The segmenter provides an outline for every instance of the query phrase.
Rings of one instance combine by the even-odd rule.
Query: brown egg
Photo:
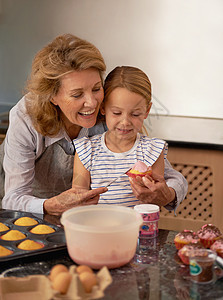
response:
[[[55,281],[54,280],[57,276],[59,273],[64,272],[68,272],[68,268],[64,265],[62,264],[58,264],[53,267],[52,268],[50,272],[50,275],[49,276],[51,281]]]
[[[83,286],[86,293],[91,293],[92,289],[94,285],[97,285],[97,278],[95,274],[94,273],[86,272],[82,272],[79,276],[81,282]]]
[[[81,274],[83,272],[88,272],[93,273],[93,271],[89,266],[85,265],[79,265],[76,269],[76,273],[79,274]]]
[[[62,294],[66,294],[68,290],[72,277],[72,275],[68,272],[61,272],[55,277],[52,283],[52,285],[53,289],[54,289]]]

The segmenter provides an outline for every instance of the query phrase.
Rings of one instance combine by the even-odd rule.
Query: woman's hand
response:
[[[156,174],[153,172],[151,176],[147,175],[146,176],[142,178],[138,176],[136,179],[130,178],[129,178],[133,192],[137,199],[143,204],[155,204],[159,206],[164,206],[166,205],[175,199],[176,195],[174,189],[168,187],[163,176]]]
[[[98,189],[89,190],[74,188],[72,188],[56,196],[46,200],[45,201],[43,205],[44,209],[44,213],[50,214],[53,215],[60,215],[65,211],[73,207],[85,205],[90,205],[97,204],[99,200],[100,195],[108,190],[106,187],[96,188]]]

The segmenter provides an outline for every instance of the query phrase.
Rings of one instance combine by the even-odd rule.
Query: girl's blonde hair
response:
[[[60,108],[52,103],[51,100],[58,92],[61,84],[61,77],[70,72],[85,70],[89,68],[94,68],[98,70],[102,81],[103,81],[103,74],[106,68],[104,60],[99,50],[92,44],[71,34],[65,34],[55,38],[52,42],[39,51],[35,57],[32,64],[32,69],[29,81],[27,82],[26,93],[27,103],[26,105],[27,111],[31,118],[34,126],[37,131],[43,135],[54,136],[59,132],[63,125]]]
[[[105,80],[104,87],[104,98],[105,102],[106,100],[113,90],[119,87],[120,88],[125,88],[132,92],[139,94],[145,98],[147,102],[148,107],[151,101],[151,84],[149,79],[147,75],[141,70],[135,67],[127,66],[120,66],[122,67],[117,67],[110,72],[107,76]]]
[[[144,97],[146,101],[146,103],[148,107],[151,102],[151,83],[148,77],[143,71],[138,68],[130,66],[120,66],[122,67],[117,67],[110,72],[107,76],[105,80],[104,87],[104,101],[106,102],[107,99],[111,93],[113,91],[117,88],[125,88],[132,92],[136,93]],[[148,135],[148,134],[144,125],[143,127],[143,131]]]

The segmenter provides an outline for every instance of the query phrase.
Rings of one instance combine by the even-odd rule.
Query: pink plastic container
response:
[[[139,228],[143,221],[141,215],[131,208],[122,206],[108,205],[87,205],[69,209],[62,214],[61,222],[64,226],[68,251],[70,256],[75,263],[87,265],[95,269],[99,269],[106,265],[109,268],[117,268],[126,264],[134,257],[136,251]]]
[[[155,238],[158,234],[158,224],[160,212],[160,210],[159,206],[151,204],[139,204],[141,205],[137,205],[133,208],[139,213],[140,213],[143,219],[143,224],[140,226],[139,235],[140,238]]]

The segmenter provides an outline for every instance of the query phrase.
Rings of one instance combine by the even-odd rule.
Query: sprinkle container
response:
[[[134,210],[135,210],[139,213],[140,213],[143,219],[143,224],[140,226],[139,235],[140,238],[155,238],[158,234],[158,224],[160,211],[159,206],[152,204],[142,204],[134,206]]]

